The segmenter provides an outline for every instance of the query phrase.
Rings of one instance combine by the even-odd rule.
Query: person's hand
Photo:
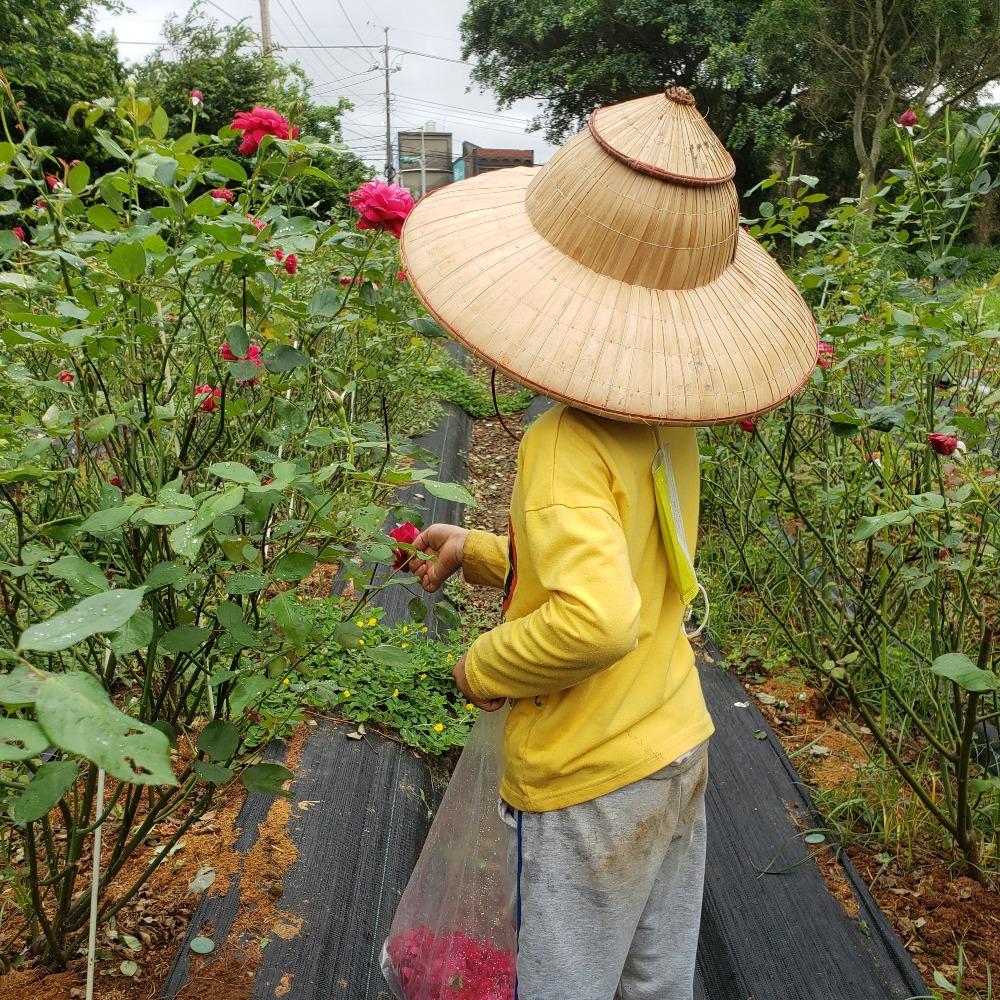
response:
[[[417,554],[413,554],[408,568],[415,574],[424,590],[431,594],[439,589],[448,578],[461,567],[466,539],[469,533],[467,529],[454,525],[435,523],[423,530],[412,543],[415,549],[433,557],[433,560],[420,558]]]
[[[469,687],[465,670],[466,654],[462,654],[453,669],[453,677],[457,685],[469,702],[475,705],[483,711],[494,712],[502,707],[506,699],[500,698],[482,700],[473,695]]]

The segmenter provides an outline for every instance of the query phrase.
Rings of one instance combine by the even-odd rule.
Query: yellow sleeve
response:
[[[463,552],[463,575],[467,583],[497,588],[503,588],[508,569],[508,536],[500,536],[484,531],[472,529],[467,536]]]
[[[641,597],[633,579],[624,533],[620,524],[604,507],[554,504],[525,513],[525,538],[518,540],[518,547],[538,570],[541,583],[549,597],[532,613],[506,622],[478,637],[467,652],[466,675],[472,692],[481,699],[501,697],[524,698],[568,688],[619,661],[637,646]]]

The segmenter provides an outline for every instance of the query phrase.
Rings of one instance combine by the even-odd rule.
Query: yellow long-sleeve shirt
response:
[[[652,428],[609,420],[559,404],[537,420],[522,438],[511,505],[509,538],[471,530],[462,559],[467,581],[507,589],[504,623],[477,638],[467,653],[466,677],[476,697],[514,699],[505,734],[506,766],[500,794],[516,808],[544,812],[590,800],[657,771],[708,737],[714,729],[702,695],[691,646],[682,628],[683,609],[660,536],[651,470],[657,444]],[[662,428],[661,433],[670,450],[680,495],[685,534],[693,557],[699,497],[698,449],[693,428]]]

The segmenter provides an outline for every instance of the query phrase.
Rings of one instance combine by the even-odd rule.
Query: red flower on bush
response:
[[[219,405],[217,401],[221,396],[221,389],[207,384],[199,386],[194,389],[195,401],[199,409],[203,412],[210,413],[216,410]]]
[[[290,253],[285,256],[283,263],[286,271],[289,275],[296,275],[298,268],[298,260],[297,255],[293,253]]]
[[[744,418],[739,421],[739,426],[744,432],[751,433],[757,433],[756,419],[752,417]]]
[[[420,530],[408,520],[388,533],[390,537],[399,542],[411,545],[420,534]],[[392,569],[402,569],[406,567],[411,557],[412,553],[403,549],[394,549],[395,560]]]
[[[820,341],[818,346],[817,361],[817,365],[822,368],[827,368],[831,367],[835,360],[835,349],[832,343],[824,341]]]
[[[343,286],[349,286],[353,284],[354,280],[349,276],[344,275],[339,278],[339,283]]]
[[[898,125],[907,129],[911,129],[918,125],[918,117],[911,107],[901,114],[898,120]]]
[[[34,203],[36,207],[43,210],[47,208],[47,201],[43,198],[37,198]]]
[[[246,218],[254,227],[259,233],[266,229],[268,224],[262,220],[259,219],[250,214],[246,214]]]
[[[489,940],[480,940],[460,931],[449,935],[439,934],[422,925],[399,934],[389,942],[387,949],[389,959],[407,1000],[513,1000],[515,984],[515,961],[512,952],[501,950]]]
[[[273,252],[275,257],[278,262],[281,262],[285,256],[283,251],[277,248]]]
[[[118,475],[114,475],[108,479],[109,484],[121,490],[123,485],[121,479]]]
[[[932,433],[927,435],[927,440],[932,450],[941,455],[948,456],[954,453],[960,444],[957,436],[941,433]]]
[[[23,244],[27,242],[24,229],[21,226],[17,225],[12,228],[13,234],[17,237],[18,241]]]
[[[297,125],[292,126],[286,118],[274,110],[256,106],[249,112],[238,112],[230,127],[234,130],[243,132],[243,138],[239,150],[240,154],[249,155],[255,153],[264,137],[269,135],[282,139],[297,138],[300,129]]]
[[[211,191],[210,193],[213,198],[226,201],[233,204],[234,198],[233,192],[226,188],[219,188]]]
[[[57,377],[60,382],[66,384],[72,384],[75,378],[74,374],[67,370],[61,370]]]
[[[372,229],[382,230],[391,233],[396,239],[400,237],[404,221],[414,207],[413,198],[406,189],[398,185],[390,185],[378,179],[374,179],[355,190],[348,197],[350,205],[358,211],[360,217],[356,227],[361,230]]]
[[[62,187],[63,185],[61,180],[52,174],[46,174],[45,177],[46,182],[50,188],[54,190]]]
[[[396,274],[396,280],[399,282],[404,282],[408,281],[408,277],[405,271],[400,270]]]
[[[191,103],[194,107],[198,107],[204,103],[204,97],[203,92],[199,89],[191,89],[189,93],[189,98]]]

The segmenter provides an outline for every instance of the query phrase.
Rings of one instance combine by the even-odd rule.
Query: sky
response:
[[[487,147],[534,148],[536,163],[545,163],[555,148],[527,128],[539,105],[532,101],[520,101],[508,109],[499,110],[491,94],[470,88],[469,66],[462,63],[458,24],[466,6],[463,0],[269,0],[274,45],[282,47],[281,58],[299,62],[314,82],[313,97],[319,101],[348,97],[356,107],[343,118],[345,143],[381,171],[385,160],[385,101],[380,49],[359,49],[360,44],[382,47],[385,27],[389,28],[392,103],[391,114],[393,141],[398,130],[418,129],[433,122],[437,130],[453,132],[453,155],[459,155],[463,139]],[[140,61],[158,43],[164,17],[186,12],[187,0],[128,0],[129,12],[99,18],[98,29],[115,33],[125,63]],[[206,0],[206,12],[223,24],[245,18],[258,30],[260,23],[259,0]],[[314,46],[356,46],[342,49],[321,49]]]

